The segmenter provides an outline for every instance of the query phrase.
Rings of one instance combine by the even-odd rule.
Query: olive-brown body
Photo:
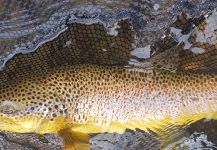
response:
[[[217,77],[212,74],[176,73],[163,70],[158,70],[114,67],[91,65],[74,65],[76,66],[64,67],[50,70],[44,73],[32,75],[27,78],[23,78],[14,83],[10,83],[0,87],[0,97],[1,103],[0,107],[2,114],[0,115],[17,121],[21,118],[28,118],[28,116],[38,116],[41,118],[45,118],[52,122],[56,118],[60,117],[65,118],[72,124],[85,124],[108,125],[111,121],[120,123],[124,123],[130,120],[162,120],[166,118],[178,118],[182,116],[203,114],[209,112],[215,112],[216,108],[217,92]]]

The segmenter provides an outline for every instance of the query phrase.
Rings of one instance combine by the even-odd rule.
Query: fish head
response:
[[[14,132],[19,132],[24,133],[28,132],[45,133],[55,133],[59,130],[67,125],[66,118],[61,116],[59,112],[64,110],[63,107],[64,105],[60,101],[56,102],[57,96],[47,96],[50,94],[46,94],[43,90],[38,87],[35,89],[30,90],[27,87],[24,91],[20,88],[13,87],[8,89],[0,90],[0,130],[4,130]],[[38,92],[36,91],[40,91],[40,95]],[[31,92],[33,90],[36,92]]]
[[[21,103],[15,101],[9,100],[2,100],[0,104],[0,129],[3,130],[14,132],[36,132],[45,121],[45,117],[39,114],[33,112],[35,107],[28,104],[25,105]]]
[[[28,115],[28,109],[25,109],[28,107],[23,107],[20,103],[10,100],[1,100],[0,105],[0,127],[2,130],[11,131],[15,131],[22,130],[23,125],[27,125],[25,120],[30,119]]]

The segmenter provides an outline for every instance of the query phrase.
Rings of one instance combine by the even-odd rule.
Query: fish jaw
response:
[[[0,118],[1,122],[0,123],[0,129],[3,130],[13,132],[24,133],[33,132],[42,134],[47,133],[59,133],[57,132],[64,128],[69,128],[70,126],[66,118],[60,117],[55,118],[54,120],[49,120],[51,119],[47,118],[37,115],[29,115],[21,117],[16,119],[12,117],[9,117],[5,115],[1,115]]]

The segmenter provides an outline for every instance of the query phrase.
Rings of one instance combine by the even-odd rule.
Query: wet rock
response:
[[[135,131],[126,131],[124,134],[110,133],[99,134],[90,139],[91,149],[94,150],[147,150],[151,149],[152,150],[156,150],[160,149],[160,145],[159,141],[158,141],[155,133],[150,131],[151,132],[146,132],[139,130]]]
[[[3,150],[15,150],[13,149],[20,150],[36,150],[34,149],[43,150],[47,149],[58,150],[62,150],[64,145],[64,143],[63,139],[53,134],[46,134],[42,135],[34,133],[28,133],[24,134],[20,133],[13,133],[4,131],[0,131],[0,149]]]

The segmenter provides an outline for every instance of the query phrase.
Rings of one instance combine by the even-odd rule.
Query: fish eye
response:
[[[16,104],[17,103],[15,103],[11,101],[5,100],[7,101],[3,101],[0,105],[0,112],[4,114],[11,114],[15,113],[18,109],[16,108],[18,108]]]
[[[14,113],[14,109],[12,108],[13,109],[7,108],[0,111],[5,114],[10,114]]]

